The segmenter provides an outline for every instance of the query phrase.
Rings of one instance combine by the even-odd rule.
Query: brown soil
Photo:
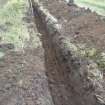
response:
[[[90,10],[86,10],[82,8],[77,8],[77,6],[73,5],[75,6],[70,6],[65,3],[64,0],[53,0],[53,3],[52,0],[40,0],[45,7],[46,8],[50,11],[50,13],[54,15],[59,21],[59,22],[64,28],[65,29],[61,32],[63,32],[65,36],[69,37],[69,36],[73,38],[74,42],[76,41],[78,43],[84,43],[89,45],[87,46],[92,46],[97,48],[98,49],[105,50],[105,28],[104,30],[105,25],[105,21],[101,19],[101,17],[95,13],[90,12]]]

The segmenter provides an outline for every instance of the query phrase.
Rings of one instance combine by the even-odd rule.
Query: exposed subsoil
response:
[[[59,21],[59,22],[64,28],[65,29],[61,32],[63,32],[65,36],[70,37],[72,36],[74,42],[81,43],[85,43],[89,45],[90,46],[96,47],[98,49],[105,50],[105,28],[104,30],[105,25],[105,21],[101,19],[101,16],[100,16],[95,13],[90,12],[90,10],[89,9],[85,10],[84,8],[78,8],[76,5],[72,6],[67,5],[69,6],[66,5],[68,4],[63,1],[65,0],[40,0],[45,7],[46,8],[50,11],[50,13],[54,15]]]

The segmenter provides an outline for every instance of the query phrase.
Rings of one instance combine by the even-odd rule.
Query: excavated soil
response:
[[[86,10],[83,8],[78,8],[76,5],[72,6],[66,5],[68,4],[63,1],[65,0],[54,0],[52,3],[52,0],[39,0],[44,6],[46,8],[50,11],[50,13],[54,15],[58,20],[60,24],[64,27],[64,30],[61,32],[63,32],[65,36],[70,37],[72,36],[74,42],[76,41],[78,43],[85,43],[89,45],[90,46],[92,46],[102,50],[105,50],[105,28],[104,30],[105,25],[105,21],[101,19],[101,16],[100,16],[95,13],[90,12],[90,9]]]

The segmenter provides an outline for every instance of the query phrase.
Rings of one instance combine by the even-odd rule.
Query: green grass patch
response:
[[[95,11],[99,14],[105,16],[105,0],[75,0],[75,3],[80,6],[82,7],[89,8],[93,11]]]
[[[29,37],[26,26],[25,26],[23,21],[22,20],[22,19],[24,15],[24,13],[26,9],[27,1],[25,0],[8,0],[8,2],[6,2],[6,4],[2,7],[4,8],[0,8],[0,37],[1,37],[3,42],[7,42],[12,43],[17,47],[15,48],[19,48],[24,46],[25,41],[29,39]]]

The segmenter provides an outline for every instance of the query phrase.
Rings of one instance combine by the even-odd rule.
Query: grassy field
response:
[[[99,14],[105,16],[105,0],[75,0],[75,3],[82,7],[89,8],[93,11],[95,11]]]
[[[23,21],[22,19],[24,15],[25,9],[26,11],[26,6],[27,0],[7,0],[7,2],[5,2],[5,5],[4,3],[2,8],[0,8],[0,39],[3,39],[0,42],[6,43],[10,42],[8,43],[13,43],[18,49],[18,47],[22,47],[24,46],[24,42],[27,40],[28,40],[29,37],[26,26],[25,26]]]

